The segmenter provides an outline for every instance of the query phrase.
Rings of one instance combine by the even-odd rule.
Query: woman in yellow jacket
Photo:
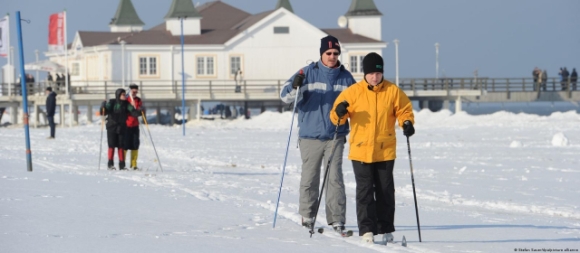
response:
[[[383,79],[383,60],[381,56],[375,53],[369,53],[363,60],[364,79],[346,89],[339,95],[334,104],[334,113],[329,114],[333,124],[345,124],[350,117],[350,150],[348,158],[352,160],[356,183],[356,209],[359,234],[364,242],[374,243],[374,235],[383,234],[382,238],[384,242],[393,240],[392,232],[394,232],[395,192],[393,177],[394,160],[396,156],[396,145],[395,122],[398,121],[406,136],[414,135],[414,117],[411,102],[404,92],[394,84]]]

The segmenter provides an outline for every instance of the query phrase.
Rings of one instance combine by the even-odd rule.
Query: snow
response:
[[[100,120],[88,123],[85,116],[80,116],[81,126],[70,128],[57,128],[56,140],[47,140],[48,128],[30,129],[34,172],[27,172],[22,127],[0,127],[2,154],[0,161],[0,252],[324,252],[512,252],[516,250],[580,249],[580,157],[580,115],[573,111],[542,116],[502,111],[486,115],[454,114],[446,110],[435,113],[423,110],[416,112],[416,135],[410,138],[414,176],[420,217],[422,242],[419,244],[406,141],[400,130],[397,131],[397,159],[394,172],[397,203],[394,237],[397,242],[405,235],[409,247],[361,244],[356,225],[355,182],[351,163],[344,154],[343,170],[347,196],[347,228],[356,231],[352,238],[341,238],[331,233],[310,235],[299,225],[298,192],[301,159],[296,146],[297,128],[294,124],[276,229],[271,228],[292,114],[267,112],[248,120],[202,120],[187,123],[187,136],[182,136],[181,126],[149,126],[163,169],[159,168],[146,128],[143,127],[139,163],[143,171],[105,171],[105,139],[103,143],[103,157],[99,171]],[[320,206],[318,225],[325,226],[324,205]]]
[[[556,147],[564,147],[569,145],[569,143],[568,138],[564,135],[565,134],[560,132],[555,134],[552,139],[552,145]]]

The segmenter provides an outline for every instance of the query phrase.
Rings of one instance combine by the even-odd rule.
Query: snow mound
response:
[[[519,148],[523,146],[523,144],[519,141],[517,141],[515,140],[511,142],[510,147],[511,148]]]
[[[559,147],[568,146],[569,144],[568,138],[562,133],[561,132],[556,134],[555,134],[552,139],[552,145],[556,147]]]

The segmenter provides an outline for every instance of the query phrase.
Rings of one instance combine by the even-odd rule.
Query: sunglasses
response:
[[[338,52],[326,52],[325,54],[329,56],[332,55],[337,56],[341,54]]]

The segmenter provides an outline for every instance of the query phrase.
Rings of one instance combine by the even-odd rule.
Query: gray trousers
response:
[[[319,195],[320,183],[328,162],[327,159],[331,156],[333,141],[331,140],[326,141],[307,139],[300,139],[299,142],[302,161],[302,169],[300,185],[299,212],[303,217],[314,217],[316,210]],[[341,222],[345,225],[346,207],[346,202],[345,189],[342,171],[342,158],[344,147],[345,137],[338,137],[336,143],[335,150],[332,159],[324,192],[326,201],[326,213],[327,221],[329,225],[335,222]],[[323,166],[321,174],[321,165]]]

